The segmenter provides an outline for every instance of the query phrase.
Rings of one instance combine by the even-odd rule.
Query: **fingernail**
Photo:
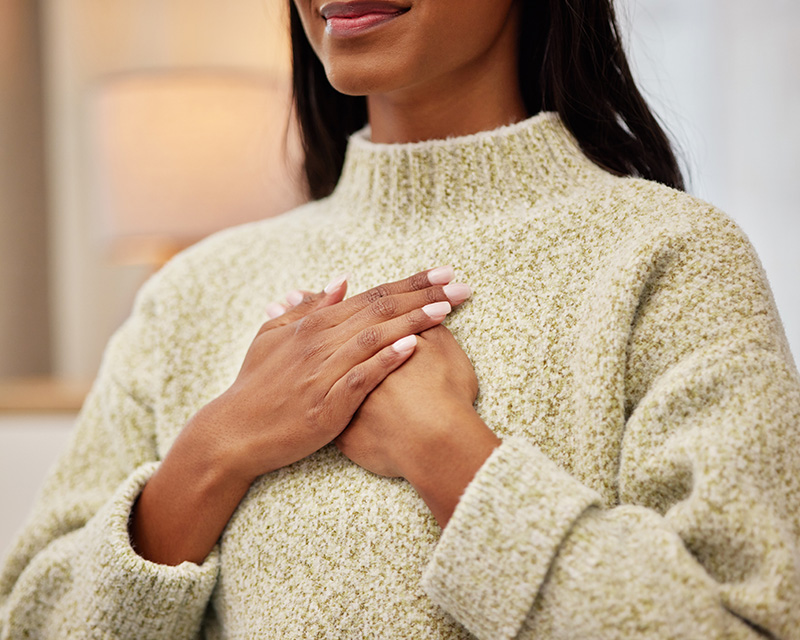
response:
[[[324,289],[324,294],[331,294],[337,291],[344,283],[348,278],[348,274],[342,274],[330,282]]]
[[[472,290],[468,285],[460,283],[452,283],[443,287],[444,293],[453,305],[457,305],[463,302],[472,295]]]
[[[393,343],[392,347],[399,355],[404,355],[411,351],[415,348],[417,341],[416,335],[411,335],[400,339]]]
[[[439,319],[444,318],[451,310],[450,302],[445,301],[428,304],[422,308],[422,311],[426,313],[431,319]]]
[[[287,302],[292,306],[296,306],[303,302],[305,296],[302,292],[298,290],[294,290],[289,292],[286,296]]]
[[[266,312],[270,319],[274,319],[282,315],[286,311],[283,305],[276,302],[271,302],[266,307]]]
[[[435,285],[440,284],[447,284],[454,278],[454,271],[452,266],[444,266],[442,267],[434,268],[428,272],[428,279],[430,283]]]

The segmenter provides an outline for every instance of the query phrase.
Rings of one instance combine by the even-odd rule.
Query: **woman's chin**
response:
[[[384,69],[377,69],[373,68],[368,70],[347,68],[344,64],[335,68],[326,68],[326,75],[331,86],[342,94],[353,96],[361,96],[382,93],[387,93],[398,88],[393,80],[397,76]]]

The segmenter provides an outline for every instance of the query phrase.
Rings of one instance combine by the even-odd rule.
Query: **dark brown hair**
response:
[[[532,115],[544,110],[555,111],[579,143],[583,152],[597,164],[615,174],[651,179],[678,189],[684,189],[684,181],[670,142],[636,86],[623,49],[612,0],[521,0],[519,59],[519,76],[521,91],[528,113]],[[348,136],[367,124],[366,98],[340,94],[328,82],[322,65],[309,44],[293,2],[289,0],[293,62],[293,91],[305,157],[304,169],[311,197],[317,199],[332,193],[341,173]]]

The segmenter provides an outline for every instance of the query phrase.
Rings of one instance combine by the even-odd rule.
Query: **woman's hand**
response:
[[[251,346],[236,380],[228,390],[198,413],[196,419],[207,422],[215,432],[224,424],[228,433],[236,432],[236,439],[222,444],[230,451],[226,456],[231,462],[231,473],[241,474],[249,480],[303,458],[328,443],[344,429],[369,392],[409,357],[415,345],[414,335],[440,323],[455,304],[466,298],[453,295],[453,286],[432,285],[425,271],[405,280],[375,288],[342,302],[346,282],[342,279],[335,281],[320,294],[307,296],[304,301],[263,325]],[[195,428],[191,422],[186,430]],[[449,269],[444,277],[451,278]]]
[[[467,298],[464,285],[448,284],[454,275],[451,268],[443,267],[375,288],[342,302],[347,284],[341,277],[319,294],[300,296],[304,300],[278,316],[273,305],[270,315],[276,316],[261,327],[231,388],[199,411],[186,425],[156,473],[146,485],[134,511],[131,526],[131,537],[142,557],[172,565],[188,559],[199,563],[208,553],[255,477],[295,462],[327,444],[343,430],[368,393],[411,355],[416,343],[414,335],[440,323],[452,307]]]
[[[440,325],[424,331],[419,337],[415,353],[400,367],[385,379],[365,400],[348,426],[334,442],[341,452],[357,464],[379,475],[406,478],[421,495],[442,527],[446,525],[464,489],[500,441],[474,411],[473,404],[477,394],[478,383],[471,363],[450,332]]]

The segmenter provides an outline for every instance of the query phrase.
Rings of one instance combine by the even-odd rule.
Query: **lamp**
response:
[[[277,215],[303,202],[306,198],[298,180],[300,155],[296,125],[290,123],[290,94],[287,82],[265,74],[225,69],[139,72],[115,75],[101,82],[90,95],[92,197],[99,219],[102,237],[110,244],[116,262],[160,265],[179,250],[209,234],[229,226]]]

